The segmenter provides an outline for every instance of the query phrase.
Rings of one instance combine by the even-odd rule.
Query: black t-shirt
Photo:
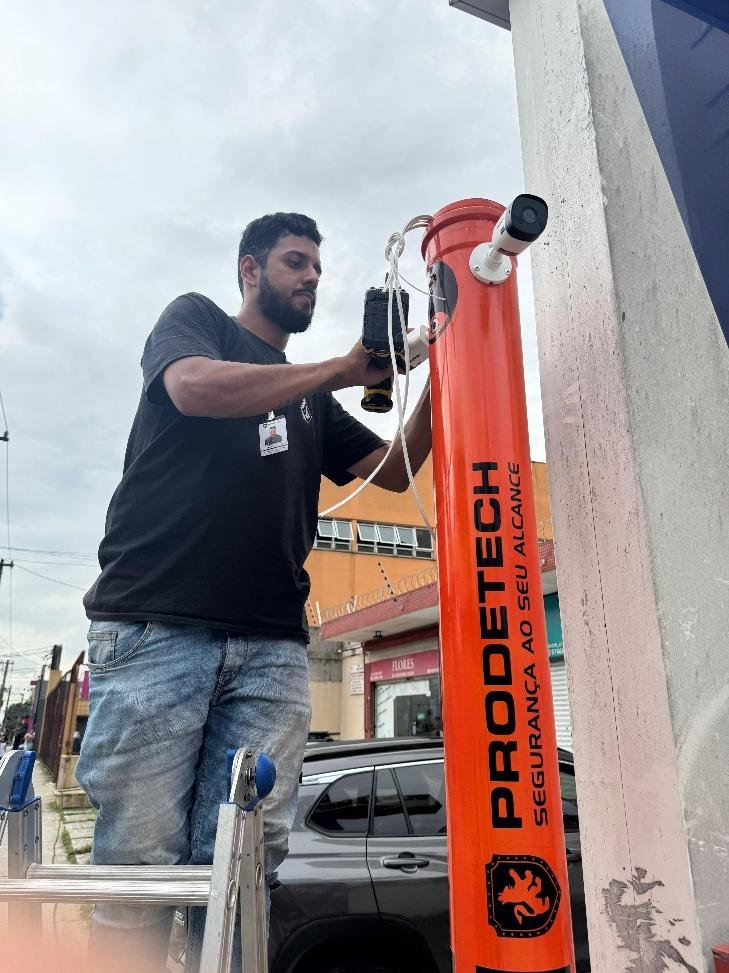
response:
[[[314,393],[269,414],[233,420],[183,416],[170,401],[161,378],[165,368],[178,359],[193,356],[266,365],[286,363],[284,354],[241,327],[210,300],[196,293],[178,297],[165,309],[147,341],[142,358],[144,388],[128,441],[123,477],[110,502],[99,558],[102,572],[83,600],[89,619],[152,620],[198,624],[253,635],[308,637],[302,614],[310,586],[304,564],[314,541],[321,474],[341,486],[354,479],[346,470],[383,444],[381,439],[347,413],[329,393]],[[261,424],[275,418],[279,436],[284,418],[288,449],[263,445],[273,430],[261,430]]]

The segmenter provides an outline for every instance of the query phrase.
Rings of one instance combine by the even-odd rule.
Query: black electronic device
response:
[[[388,337],[389,299],[389,289],[372,287],[366,291],[363,323],[362,344],[375,366],[386,370],[391,364],[390,342]],[[405,320],[401,323],[397,295],[393,294],[392,321],[392,337],[398,371],[405,371],[403,324],[407,328],[409,305],[409,294],[401,288],[400,295]],[[384,381],[365,388],[361,406],[367,411],[385,413],[392,409],[392,378],[388,376]]]

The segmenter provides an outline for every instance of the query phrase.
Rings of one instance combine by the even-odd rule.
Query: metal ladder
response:
[[[246,747],[227,753],[232,758],[230,799],[220,806],[212,866],[126,866],[42,864],[41,798],[34,795],[31,777],[36,753],[32,751],[12,751],[0,759],[0,844],[7,827],[8,835],[8,881],[0,881],[0,900],[9,902],[9,920],[42,935],[42,902],[82,903],[103,901],[136,904],[207,906],[200,973],[229,973],[238,901],[244,973],[267,973],[267,920],[265,903],[262,799],[273,789],[276,768],[265,754],[254,760],[252,749]]]

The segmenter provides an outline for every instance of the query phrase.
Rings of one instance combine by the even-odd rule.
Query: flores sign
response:
[[[438,650],[436,649],[370,662],[370,682],[387,681],[411,677],[420,677],[439,673],[439,661]]]

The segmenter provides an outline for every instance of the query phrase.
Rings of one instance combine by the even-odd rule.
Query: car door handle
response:
[[[399,856],[385,856],[380,859],[381,865],[386,868],[397,869],[408,872],[413,872],[430,864],[430,859],[405,853]]]

